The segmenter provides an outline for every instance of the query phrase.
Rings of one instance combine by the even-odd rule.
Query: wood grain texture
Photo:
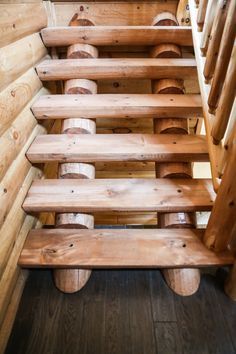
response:
[[[201,33],[197,29],[197,11],[194,0],[189,0],[189,5],[191,17],[192,29],[194,45],[195,57],[197,62],[197,66],[199,82],[202,100],[202,105],[206,132],[208,143],[209,153],[211,165],[211,169],[212,177],[214,188],[217,191],[219,187],[219,179],[218,181],[219,173],[219,165],[222,154],[222,146],[217,146],[213,144],[211,136],[211,132],[212,124],[214,120],[214,116],[208,112],[209,107],[207,102],[210,89],[210,85],[206,85],[204,78],[203,73],[205,61],[201,54],[200,45],[202,37]],[[214,5],[219,3],[213,0]]]
[[[0,148],[2,157],[0,163],[0,180],[2,179],[10,166],[17,157],[21,150],[27,151],[28,148],[32,141],[34,140],[35,136],[44,130],[42,126],[37,125],[37,121],[32,113],[30,108],[33,102],[41,95],[48,91],[43,87],[26,106],[10,125],[11,121],[6,123],[10,124],[9,128],[5,131],[0,140]],[[6,128],[6,124],[1,128]]]
[[[0,134],[2,134],[9,128],[11,124],[17,116],[23,109],[26,105],[31,100],[42,87],[42,83],[38,77],[34,69],[32,67],[16,80],[9,84],[4,90],[0,92]]]
[[[26,267],[57,267],[68,268],[75,267],[107,268],[148,267],[152,268],[169,267],[181,267],[185,266],[194,267],[209,265],[232,264],[234,260],[232,255],[228,254],[220,255],[208,250],[203,244],[201,240],[205,230],[180,230],[176,229],[164,230],[160,229],[140,230],[87,230],[69,229],[52,230],[32,230],[29,234],[26,241],[19,260],[19,265]]]
[[[34,179],[42,177],[41,171],[32,167],[31,167],[25,179],[22,181],[21,186],[15,199],[11,206],[10,210],[6,216],[3,225],[1,226],[0,233],[1,246],[0,253],[0,280],[10,257],[14,249],[14,245],[18,243],[17,238],[18,240],[20,230],[26,219],[26,215],[24,211],[21,207],[26,195],[29,188],[31,184]],[[29,215],[27,219],[32,219]],[[29,232],[27,230],[26,234]]]
[[[43,269],[31,271],[30,278],[26,285],[14,326],[5,354],[60,353],[78,354],[78,347],[81,354],[122,354],[155,354],[159,353],[178,354],[202,353],[235,354],[235,326],[236,306],[234,302],[229,300],[222,291],[225,272],[223,268],[219,270],[209,269],[202,274],[201,284],[197,293],[189,297],[176,296],[167,286],[158,270],[94,270],[89,283],[80,294],[64,295],[56,290],[52,280],[50,271]],[[203,341],[204,335],[208,339]]]
[[[4,319],[0,328],[0,353],[4,353],[7,346],[7,343],[11,333],[14,323],[16,315],[21,298],[29,272],[26,270],[22,270],[19,275],[14,289],[10,298],[10,301],[8,305]]]
[[[56,24],[60,26],[67,26],[74,15],[77,14],[77,19],[82,20],[90,20],[96,27],[101,25],[105,26],[114,25],[119,26],[123,25],[127,26],[140,25],[146,25],[150,24],[157,13],[164,11],[176,12],[177,4],[177,0],[159,1],[112,1],[100,1],[82,1],[81,4],[76,1],[59,3],[55,2]]]
[[[125,94],[98,94],[94,95],[54,95],[41,97],[32,105],[32,110],[36,118],[41,119],[51,119],[74,118],[82,117],[85,118],[135,118],[142,117],[152,118],[156,115],[159,117],[186,117],[201,116],[202,112],[200,95],[165,95],[143,94],[144,95],[134,94],[127,95]]]
[[[231,55],[234,44],[236,32],[236,2],[230,1],[229,7],[221,40],[218,57],[216,63],[215,72],[212,80],[210,94],[209,92],[208,104],[212,112],[216,109],[219,98],[221,94],[222,88],[228,68]]]
[[[47,26],[47,18],[43,3],[27,4],[2,4],[1,2],[0,7],[1,16],[0,19],[0,47],[7,45],[23,37],[38,31],[43,28]],[[32,15],[37,12],[37,17]]]
[[[150,79],[169,78],[185,78],[196,77],[196,63],[194,59],[137,59],[133,58],[123,59],[107,59],[74,59],[48,60],[44,61],[37,66],[37,72],[41,80],[56,80],[79,79],[107,79],[138,78]]]
[[[228,248],[230,241],[233,245],[236,240],[236,217],[235,219],[236,211],[236,185],[235,181],[236,167],[236,147],[235,143],[236,129],[236,124],[234,124],[234,128],[232,130],[232,141],[229,146],[230,152],[221,182],[209,221],[208,223],[204,240],[207,247],[211,248],[217,251],[220,251]]]
[[[0,302],[0,327],[4,319],[7,309],[7,308],[11,299],[12,293],[17,282],[20,272],[21,274],[21,270],[18,264],[18,259],[25,240],[29,232],[35,225],[36,219],[31,216],[27,216],[24,221],[20,230],[18,234],[7,264],[3,274],[1,275],[0,286],[1,291]]]
[[[231,111],[233,106],[235,102],[236,88],[236,79],[235,81],[236,73],[236,46],[234,46],[228,68],[225,80],[222,88],[222,92],[219,101],[212,127],[211,135],[215,144],[219,144],[219,143],[224,137],[227,127],[229,123]],[[231,118],[233,122],[236,122],[236,118],[235,116]],[[233,131],[233,127],[229,130]],[[233,135],[236,136],[236,133]],[[235,127],[234,130],[235,132]]]
[[[0,88],[1,90],[15,80],[27,70],[36,64],[42,58],[47,55],[47,51],[40,37],[39,33],[35,33],[10,44],[2,48],[0,54],[0,73],[1,79]]]
[[[66,46],[78,43],[88,44],[97,46],[106,45],[155,45],[169,42],[175,44],[187,46],[192,46],[191,27],[183,27],[167,26],[163,27],[147,26],[95,26],[91,26],[85,27],[81,26],[75,27],[54,27],[46,28],[41,31],[43,41],[46,46]]]
[[[110,179],[88,180],[46,180],[34,181],[23,204],[24,210],[28,212],[48,211],[65,212],[85,212],[108,211],[154,211],[167,212],[207,210],[211,210],[215,196],[212,188],[211,181],[206,179],[180,179],[176,180],[166,179]]]
[[[161,162],[165,161],[169,162],[174,161],[208,161],[208,152],[205,137],[194,135],[170,135],[158,134],[154,135],[150,134],[88,134],[79,136],[75,134],[53,135],[37,136],[27,152],[27,158],[34,163],[50,161],[67,162],[127,161],[157,161]]]

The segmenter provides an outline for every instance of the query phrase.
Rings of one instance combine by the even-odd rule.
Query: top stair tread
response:
[[[41,33],[43,41],[46,46],[67,46],[79,43],[89,44],[97,46],[108,45],[155,45],[163,43],[169,43],[186,46],[193,46],[191,27],[183,26],[106,26],[66,26],[64,27],[48,27],[41,30]]]
[[[174,79],[196,77],[196,62],[194,59],[176,58],[155,59],[149,58],[124,58],[107,59],[104,58],[100,59],[73,59],[45,60],[36,67],[37,72],[41,80],[56,80],[79,79],[95,79],[93,80],[103,79],[141,78],[146,79],[161,79],[165,78]]]

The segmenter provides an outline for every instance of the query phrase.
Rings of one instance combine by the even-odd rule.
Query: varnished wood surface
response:
[[[127,179],[101,179],[93,180],[85,179],[75,180],[71,179],[52,180],[54,179],[35,180],[29,190],[23,205],[24,210],[28,212],[41,212],[45,211],[66,212],[131,211],[158,211],[163,212],[206,211],[211,210],[214,201],[215,195],[210,179],[170,179],[166,178],[154,179]]]
[[[24,292],[10,339],[7,347],[6,354],[40,354],[44,353],[57,354],[200,354],[235,354],[236,348],[235,326],[236,322],[236,304],[223,293],[223,282],[225,278],[225,269],[220,269],[217,273],[217,279],[212,271],[202,275],[202,280],[198,292],[192,296],[184,298],[174,294],[165,283],[159,271],[137,270],[133,271],[119,270],[94,271],[86,287],[79,293],[67,295],[60,292],[55,288],[49,271],[32,271]]]
[[[39,64],[36,69],[41,80],[55,80],[78,79],[91,79],[95,80],[100,79],[110,79],[133,78],[154,79],[167,78],[185,78],[196,77],[196,63],[194,59],[159,59],[143,58],[112,59],[76,59],[46,60]]]
[[[161,162],[192,161],[208,161],[208,150],[205,137],[197,135],[143,134],[87,134],[83,135],[67,134],[58,135],[45,135],[37,136],[27,152],[28,159],[32,162],[44,162],[48,161],[69,162],[79,162],[134,161],[157,161]]]
[[[32,106],[32,111],[36,118],[41,119],[80,118],[78,117],[89,118],[138,118],[168,117],[197,117],[202,115],[202,109],[201,96],[192,94],[179,95],[169,94],[161,95],[163,94],[103,94],[85,95],[81,94],[74,95],[46,95],[39,98]]]
[[[162,229],[140,230],[114,230],[108,229],[100,230],[78,229],[47,229],[42,230],[33,230],[29,233],[21,254],[19,261],[19,265],[27,268],[31,267],[90,268],[159,268],[165,267],[170,268],[185,267],[197,267],[215,265],[225,265],[234,263],[234,259],[233,255],[227,252],[220,254],[216,254],[205,247],[202,242],[203,235],[205,230],[185,229]]]
[[[44,28],[41,32],[44,44],[47,46],[66,46],[78,43],[90,44],[95,46],[108,45],[156,45],[162,43],[170,43],[187,46],[192,46],[192,40],[191,27],[159,26],[160,27],[150,26],[91,26],[85,27],[81,26],[65,27],[52,27]]]

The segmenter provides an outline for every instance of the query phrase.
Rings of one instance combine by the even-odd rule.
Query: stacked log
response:
[[[199,286],[200,280],[200,273],[198,269],[165,269],[163,272],[164,278],[171,289],[178,294],[185,296],[190,295],[196,292]],[[195,215],[194,213],[158,213],[158,227],[163,228],[195,228],[196,224]],[[192,167],[190,163],[182,162],[175,163],[164,163],[160,164],[156,163],[156,178],[192,178]],[[158,118],[154,119],[154,132],[158,134],[188,134],[188,122],[185,118]],[[156,94],[184,94],[184,85],[183,80],[170,79],[166,78],[166,79],[157,80],[152,82],[152,91]],[[182,56],[181,52],[181,48],[173,44],[163,44],[155,47],[150,51],[150,56],[156,58],[179,58]],[[160,14],[155,17],[152,25],[161,26],[178,25],[178,22],[173,14],[166,12]]]

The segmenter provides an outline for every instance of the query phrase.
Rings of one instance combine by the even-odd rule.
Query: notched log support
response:
[[[183,296],[187,296],[196,292],[200,283],[200,271],[197,269],[163,269],[163,275],[169,287],[176,293]],[[158,226],[161,228],[195,228],[196,224],[195,215],[194,213],[158,213]],[[192,178],[192,168],[190,163],[182,162],[177,163],[164,163],[160,164],[156,163],[156,178]],[[161,119],[154,119],[154,132],[158,134],[188,134],[188,122],[186,119],[176,118]],[[184,94],[184,87],[183,80],[161,79],[152,82],[152,92],[155,94]],[[150,56],[154,58],[182,58],[181,48],[179,46],[172,44],[161,44],[151,49]],[[167,12],[163,12],[154,18],[153,25],[158,26],[179,25],[174,15]]]
[[[53,272],[54,280],[56,287],[60,290],[66,293],[73,293],[79,291],[87,282],[91,274],[91,269],[55,269]],[[81,228],[94,229],[94,216],[88,214],[74,213],[60,213],[56,215],[56,227],[61,228]],[[87,179],[91,179],[95,178],[95,169],[94,165],[85,163],[63,163],[59,165],[58,178]],[[79,118],[70,118],[63,120],[61,134],[96,134],[96,124],[93,120],[77,117]],[[97,85],[94,81],[82,79],[73,79],[65,81],[64,92],[66,94],[97,94]],[[93,46],[85,44],[75,44],[68,47],[67,58],[72,59],[98,58],[98,50]]]

